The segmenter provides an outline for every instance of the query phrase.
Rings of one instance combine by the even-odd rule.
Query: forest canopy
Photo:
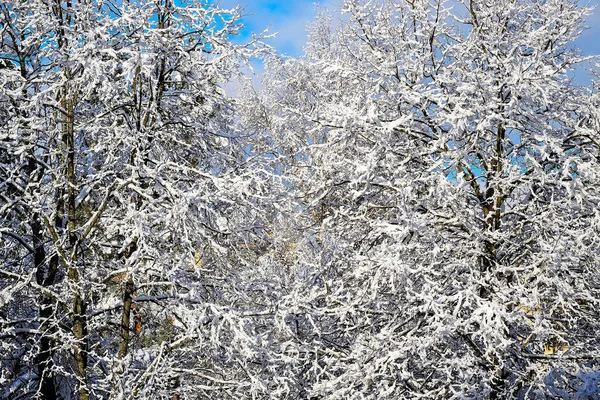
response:
[[[600,396],[600,127],[597,57],[584,55],[575,44],[593,10],[574,0],[344,0],[335,12],[320,10],[308,28],[308,42],[299,58],[280,56],[268,45],[269,31],[241,41],[242,8],[226,9],[205,0],[30,0],[0,0],[0,399],[567,399],[592,399]],[[267,65],[259,88],[243,72],[255,58]],[[584,85],[571,78],[574,69],[588,68],[592,83]],[[241,88],[234,99],[223,88],[234,80]]]

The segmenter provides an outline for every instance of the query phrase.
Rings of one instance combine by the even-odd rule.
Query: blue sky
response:
[[[269,27],[275,32],[279,32],[277,37],[268,41],[279,53],[291,56],[298,56],[302,54],[302,49],[306,42],[306,26],[314,17],[316,4],[331,10],[338,8],[342,0],[219,0],[221,7],[226,8],[232,8],[240,4],[244,9],[244,35],[248,35],[252,32],[258,33]],[[580,38],[577,44],[586,55],[600,54],[600,6],[588,19],[587,24],[589,28]],[[581,71],[576,74],[577,81],[590,82]],[[600,0],[593,0],[588,3],[595,6],[600,5]],[[255,64],[258,73],[261,69],[260,65]]]
[[[293,56],[299,56],[306,41],[306,35],[305,26],[314,18],[315,3],[333,10],[338,7],[340,0],[227,0],[220,0],[221,7],[232,8],[239,4],[244,7],[245,13],[244,23],[246,27],[245,33],[259,32],[270,26],[279,33],[278,37],[270,42],[281,53]],[[580,39],[578,44],[586,54],[600,54],[600,9],[596,9],[588,21],[589,28]],[[600,0],[592,0],[589,4],[596,5],[600,4]]]
[[[315,16],[315,5],[318,4],[333,9],[339,0],[254,0],[219,0],[222,8],[232,8],[239,4],[243,7],[245,17],[243,21],[246,28],[243,34],[247,35],[251,32],[259,33],[270,27],[273,32],[278,32],[277,38],[268,41],[280,53],[292,56],[299,56],[306,41],[306,26]]]
[[[590,55],[594,54],[600,54],[600,0],[594,0],[589,2],[589,4],[596,7],[592,15],[588,18],[587,22],[587,26],[589,27],[579,40],[578,44],[586,54]]]

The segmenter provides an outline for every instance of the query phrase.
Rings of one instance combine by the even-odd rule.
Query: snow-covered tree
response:
[[[593,398],[599,394],[600,204],[600,94],[569,79],[574,67],[587,60],[573,45],[590,10],[571,0],[525,1],[345,0],[338,18],[321,11],[309,30],[309,40],[302,58],[270,59],[262,93],[243,83],[236,102],[220,89],[248,59],[269,52],[258,37],[243,45],[231,41],[240,28],[240,9],[224,10],[207,1],[0,1],[0,349],[0,398],[80,399],[101,398],[334,398]]]
[[[221,88],[249,58],[266,54],[259,38],[242,45],[230,41],[240,30],[240,9],[225,10],[204,1],[66,1],[0,2],[1,57],[0,96],[0,228],[3,263],[0,269],[0,313],[2,369],[0,396],[34,398],[171,398],[192,394],[212,398],[257,390],[245,366],[254,338],[248,336],[242,319],[243,297],[235,291],[240,285],[236,277],[261,253],[268,239],[263,226],[271,205],[265,201],[270,171],[248,158],[246,137],[234,127],[234,105]]]
[[[302,58],[272,61],[266,82],[264,108],[269,116],[263,119],[288,155],[298,184],[294,192],[303,202],[300,209],[313,255],[297,257],[297,289],[279,304],[282,326],[289,342],[278,354],[301,396],[332,398],[540,398],[593,396],[598,394],[598,262],[598,175],[596,129],[586,100],[592,93],[569,78],[570,71],[585,59],[573,45],[589,10],[573,1],[493,1],[485,2],[375,1],[345,0],[342,17],[332,25],[330,17],[323,13],[309,30],[309,43]]]

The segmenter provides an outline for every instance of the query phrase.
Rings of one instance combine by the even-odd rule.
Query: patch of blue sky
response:
[[[600,8],[597,7],[600,5],[600,0],[593,0],[586,3],[581,1],[582,4],[588,4],[591,6],[595,7],[591,15],[587,18],[586,23],[587,29],[584,31],[575,44],[582,51],[583,55],[590,56],[600,55]],[[573,78],[577,82],[585,85],[589,85],[591,81],[588,71],[589,67],[585,62],[584,65],[578,66],[568,75]]]
[[[274,0],[215,0],[224,8],[230,9],[239,5],[243,8],[245,16],[242,21],[245,26],[238,40],[243,41],[249,39],[252,33],[259,33],[268,28],[273,32],[278,32],[277,37],[268,41],[280,54],[296,57],[301,55],[306,41],[306,26],[314,19],[316,6],[324,6],[332,9],[338,5],[339,0],[296,0],[292,1]]]
[[[306,31],[306,26],[314,19],[316,6],[325,7],[332,10],[340,8],[341,0],[213,0],[225,8],[233,8],[239,5],[244,9],[244,17],[242,21],[245,27],[241,32],[240,37],[236,39],[242,42],[250,38],[252,33],[258,33],[270,27],[273,32],[278,32],[277,37],[268,41],[280,54],[296,57],[301,55],[307,38]],[[596,8],[588,18],[586,24],[588,28],[574,44],[581,49],[584,55],[593,55],[600,54],[600,10]],[[575,69],[570,75],[580,82],[586,84],[590,82],[584,65]],[[582,0],[581,3],[596,7],[600,4],[600,0],[592,0],[588,2]]]

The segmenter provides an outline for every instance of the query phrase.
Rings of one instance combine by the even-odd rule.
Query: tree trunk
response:
[[[46,268],[46,254],[42,232],[42,226],[37,215],[33,215],[32,232],[34,255],[34,263],[36,271],[36,283],[42,286],[50,286],[54,281],[57,269],[57,257],[52,257]],[[40,348],[35,360],[38,368],[38,375],[40,378],[40,393],[43,400],[54,400],[57,398],[55,385],[53,375],[46,370],[52,363],[52,340],[46,335],[42,334],[39,344]],[[47,296],[42,294],[41,302],[39,311],[40,323],[40,331],[45,332],[47,331],[51,333],[54,329],[49,322],[54,313],[53,300]]]
[[[76,96],[69,93],[70,88],[68,84],[63,89],[62,102],[63,110],[67,111],[62,121],[62,128],[63,132],[62,139],[66,154],[66,179],[68,183],[67,195],[67,211],[68,215],[67,232],[70,248],[70,259],[67,273],[73,297],[72,308],[72,319],[73,323],[72,332],[76,342],[73,347],[74,367],[77,382],[79,400],[89,400],[89,394],[86,382],[87,352],[88,342],[86,320],[86,305],[81,293],[79,272],[77,268],[78,257],[77,248],[77,219],[76,212],[77,180],[75,170],[74,111],[75,113]],[[70,71],[66,71],[66,75],[70,78]]]
[[[123,308],[121,324],[121,330],[118,355],[119,359],[123,359],[126,355],[128,351],[128,347],[130,338],[130,320],[131,310],[133,299],[132,294],[133,296],[134,286],[133,282],[130,277],[126,283],[123,298]]]

